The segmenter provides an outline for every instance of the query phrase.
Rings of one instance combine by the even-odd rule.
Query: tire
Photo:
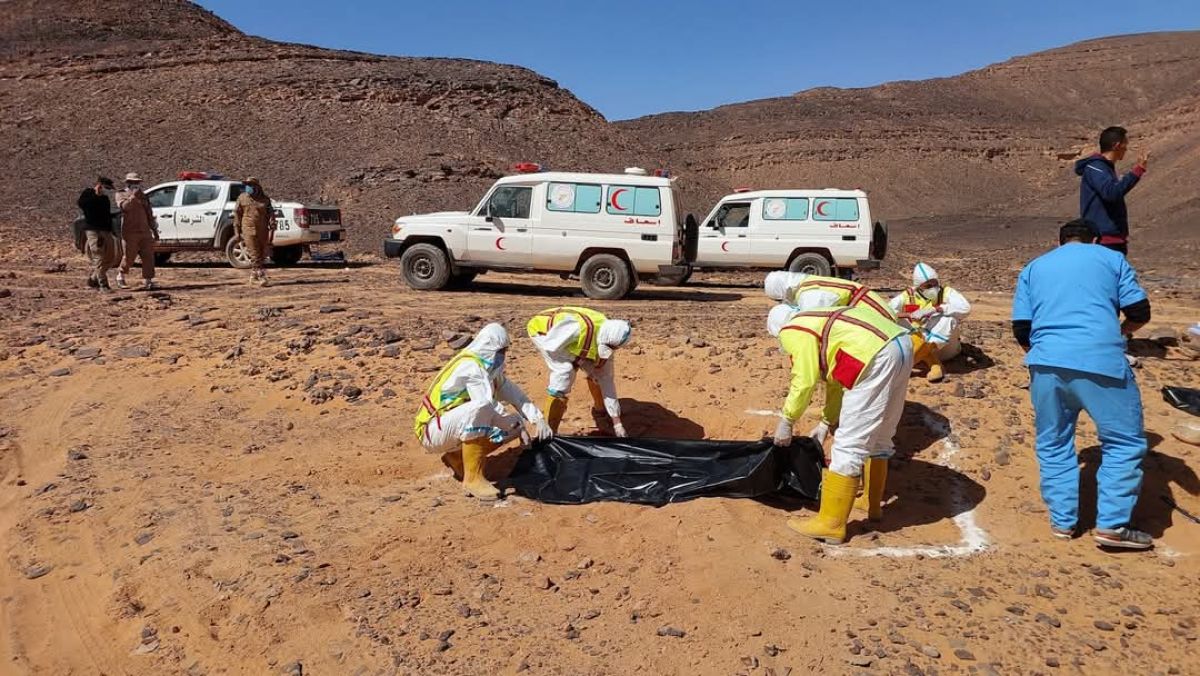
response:
[[[467,271],[463,271],[456,274],[452,274],[450,279],[449,286],[456,288],[464,288],[470,285],[475,280],[479,273],[477,270],[469,270]]]
[[[802,253],[795,257],[789,265],[788,270],[792,272],[798,272],[825,277],[829,277],[833,271],[830,262],[823,255],[816,253]]]
[[[230,265],[237,269],[249,269],[252,265],[252,261],[241,237],[239,236],[233,236],[227,243],[225,249],[225,254]]]
[[[598,254],[586,259],[580,270],[580,279],[583,292],[589,298],[600,300],[613,300],[622,298],[632,290],[633,286],[632,280],[633,274],[626,262],[617,256],[610,254]]]
[[[680,275],[661,275],[654,278],[654,284],[658,286],[685,286],[690,279],[693,273],[694,269],[688,266],[687,271]]]
[[[420,243],[412,246],[405,250],[400,259],[403,278],[410,288],[421,290],[439,290],[445,288],[451,280],[451,269],[450,262],[445,252],[433,244]]]
[[[156,252],[154,255],[155,266],[164,266],[168,264],[171,260],[172,252]]]
[[[292,246],[276,248],[272,250],[271,258],[276,265],[288,267],[296,265],[302,257],[304,252],[304,248],[301,244],[296,246]]]

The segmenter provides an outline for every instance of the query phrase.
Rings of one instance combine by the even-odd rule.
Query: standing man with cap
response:
[[[138,174],[131,172],[125,176],[125,189],[116,194],[116,202],[122,213],[122,238],[124,242],[124,255],[117,277],[118,288],[127,289],[125,276],[129,271],[135,259],[140,257],[144,289],[149,290],[154,289],[155,268],[154,245],[159,238],[157,223],[148,199],[142,189],[142,179]]]
[[[108,270],[115,266],[116,242],[113,232],[113,219],[109,196],[114,189],[113,181],[101,175],[93,187],[83,190],[76,203],[84,215],[85,250],[90,260],[91,270],[87,282],[89,287],[106,291],[110,289],[107,276]]]
[[[941,284],[936,270],[926,263],[918,262],[913,269],[912,278],[913,285],[893,298],[890,303],[891,307],[904,322],[911,326],[920,337],[918,349],[914,358],[914,363],[923,363],[928,367],[927,378],[930,382],[940,382],[944,377],[943,362],[958,356],[961,351],[960,329],[962,323],[970,313],[971,306],[965,297],[955,289]]]
[[[1075,162],[1075,173],[1080,176],[1080,219],[1089,221],[1099,233],[1099,244],[1124,255],[1128,253],[1129,226],[1125,195],[1133,189],[1147,170],[1149,152],[1143,152],[1129,172],[1118,178],[1115,164],[1124,158],[1128,149],[1128,133],[1123,127],[1113,126],[1103,130],[1099,139],[1100,152]]]
[[[270,198],[266,194],[257,178],[250,177],[244,180],[244,191],[237,197],[234,219],[235,229],[240,235],[251,260],[251,284],[257,283],[265,287],[268,283],[265,267],[265,261],[274,238],[275,226],[275,217]]]
[[[1066,541],[1074,538],[1078,525],[1080,471],[1075,442],[1076,425],[1081,411],[1086,411],[1095,425],[1103,457],[1096,475],[1098,500],[1094,539],[1099,546],[1146,550],[1154,544],[1150,536],[1130,524],[1142,483],[1142,463],[1147,451],[1140,392],[1132,370],[1123,353],[1123,341],[1151,319],[1151,306],[1146,293],[1138,284],[1135,271],[1121,254],[1095,244],[1101,236],[1090,223],[1081,219],[1065,224],[1059,231],[1060,246],[1030,262],[1019,275],[1012,309],[1012,326],[1015,339],[1027,352],[1025,363],[1031,372],[1030,394],[1035,415],[1036,453],[1040,469],[1042,496],[1049,510],[1052,536]]]

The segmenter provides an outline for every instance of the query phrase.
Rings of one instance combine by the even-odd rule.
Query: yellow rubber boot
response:
[[[870,521],[880,521],[882,517],[882,503],[888,470],[888,460],[884,458],[871,458],[864,464],[863,487],[862,494],[857,498],[854,504],[855,509],[866,512]]]
[[[563,397],[557,397],[548,395],[544,407],[543,414],[546,419],[548,424],[556,435],[558,432],[559,426],[567,408],[567,398]]]
[[[800,534],[831,544],[842,544],[846,537],[846,527],[853,504],[859,481],[858,477],[849,477],[830,471],[825,474],[822,486],[820,508],[817,516],[804,520],[793,518],[787,521],[788,527]]]
[[[928,365],[927,381],[935,383],[940,382],[944,379],[944,369],[935,345],[930,351],[924,362]]]
[[[464,469],[463,476],[463,488],[470,495],[481,500],[491,501],[499,498],[501,492],[485,478],[484,469],[487,455],[497,448],[496,444],[485,438],[481,438],[464,442],[462,448],[462,456]]]
[[[464,474],[463,455],[461,450],[455,450],[443,454],[441,457],[442,463],[452,470],[455,479],[462,480]]]

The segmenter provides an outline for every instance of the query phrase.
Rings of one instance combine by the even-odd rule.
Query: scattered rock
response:
[[[1053,656],[1047,656],[1045,659],[1046,666],[1053,668],[1059,668],[1060,664],[1059,660]]]
[[[1056,617],[1043,613],[1038,613],[1035,618],[1035,621],[1056,628],[1061,627],[1061,621]]]
[[[997,465],[1002,466],[1006,466],[1010,464],[1011,460],[1009,449],[1005,446],[1001,446],[994,451],[994,459]]]
[[[973,653],[968,650],[963,648],[959,648],[954,651],[955,657],[961,660],[966,661],[973,661],[976,659]]]
[[[67,265],[63,262],[52,262],[47,264],[43,271],[45,274],[53,274],[62,273],[67,271]]]
[[[23,569],[22,573],[26,579],[36,579],[46,575],[53,569],[53,566],[46,564],[34,564]]]
[[[328,314],[344,312],[346,311],[346,308],[342,306],[331,305],[319,306],[319,314]]]
[[[93,359],[99,356],[102,352],[101,348],[91,347],[81,347],[74,351],[74,356],[79,360]]]
[[[89,458],[81,447],[69,449],[67,453],[68,460],[75,461],[81,461]]]
[[[294,661],[283,667],[281,673],[287,676],[303,676],[304,672],[303,665],[300,661]]]
[[[789,560],[792,556],[790,552],[786,549],[782,548],[775,548],[770,552],[771,557],[777,560],[781,561],[785,561]]]
[[[0,298],[7,298],[12,296],[12,291],[7,288],[0,288]]]
[[[116,356],[123,358],[145,358],[151,356],[151,350],[145,346],[131,346],[121,348],[116,351]]]
[[[848,659],[848,663],[852,666],[864,668],[870,667],[874,663],[874,658],[869,655],[863,655],[859,656],[853,656]]]
[[[695,336],[690,336],[685,339],[685,344],[698,348],[703,348],[708,346],[708,342],[699,337]]]
[[[673,627],[664,625],[657,630],[657,635],[661,637],[669,637],[682,638],[687,634],[683,630]]]
[[[459,336],[448,341],[448,345],[452,348],[458,350],[465,348],[472,340],[472,336],[468,334],[460,334]]]
[[[154,538],[154,533],[149,531],[143,531],[135,536],[135,542],[139,545],[144,545],[150,541]]]
[[[401,351],[399,346],[395,345],[388,345],[382,349],[380,355],[386,358],[396,358],[400,356]]]
[[[940,652],[935,646],[929,645],[923,645],[921,648],[921,652],[926,656],[934,659],[938,659],[942,656]]]
[[[1097,639],[1087,639],[1084,643],[1097,652],[1104,651],[1107,647],[1105,643]]]
[[[343,391],[343,393],[348,400],[355,400],[359,398],[362,394],[362,389],[356,386],[347,386]]]
[[[76,513],[81,512],[89,508],[90,504],[86,501],[81,499],[73,502],[69,507],[69,511],[72,513]]]
[[[1098,630],[1109,632],[1115,629],[1114,625],[1106,621],[1100,620],[1095,620],[1094,623],[1095,628],[1100,629]]]

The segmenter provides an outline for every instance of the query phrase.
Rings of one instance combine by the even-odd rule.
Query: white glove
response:
[[[810,437],[819,444],[823,445],[830,431],[830,424],[823,420],[808,433]]]
[[[543,441],[550,439],[553,435],[553,431],[546,420],[544,418],[540,418],[536,423],[538,440]]]
[[[793,422],[783,418],[781,418],[774,435],[774,442],[776,446],[785,447],[790,446],[793,438]]]
[[[625,428],[621,422],[614,422],[613,425],[614,433],[617,437],[621,438],[625,438],[628,436]]]
[[[933,315],[938,313],[941,311],[940,307],[934,306],[926,306],[910,314],[909,317],[914,320],[922,321]]]
[[[521,448],[528,448],[531,444],[531,439],[526,429],[522,426],[519,431],[519,436],[521,443]]]

